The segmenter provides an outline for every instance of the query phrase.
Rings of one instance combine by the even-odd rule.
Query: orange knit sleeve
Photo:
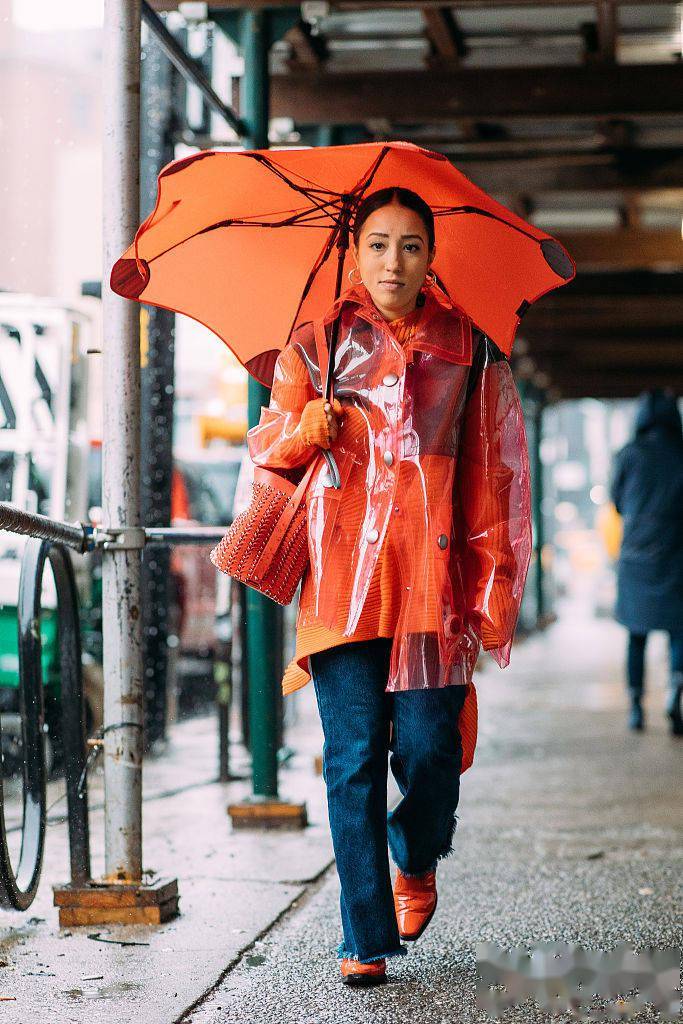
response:
[[[257,465],[272,468],[290,468],[305,464],[312,457],[311,446],[330,447],[329,429],[324,406],[326,399],[317,396],[304,363],[294,346],[290,344],[281,352],[276,361],[270,398],[268,407],[262,407],[259,423],[247,431],[247,444],[252,461]],[[339,400],[334,398],[333,410],[339,418],[344,410]]]
[[[294,347],[290,343],[279,355],[276,361],[269,403],[267,407],[262,406],[259,422],[248,430],[246,438],[251,459],[257,465],[272,468],[290,468],[304,464],[311,458],[311,448],[301,437],[300,422],[302,414],[308,402],[316,397],[306,366]]]

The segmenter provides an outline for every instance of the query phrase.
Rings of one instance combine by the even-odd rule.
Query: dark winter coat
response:
[[[618,566],[616,618],[632,632],[642,634],[655,628],[683,634],[683,438],[681,418],[675,397],[658,390],[641,395],[637,411],[634,439],[616,455],[610,496],[623,519],[623,536]]]

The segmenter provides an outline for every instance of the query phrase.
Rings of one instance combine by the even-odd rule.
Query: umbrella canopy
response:
[[[168,164],[159,174],[156,207],[139,228],[134,241],[111,270],[111,288],[126,297],[188,315],[216,332],[253,376],[270,387],[275,360],[297,326],[326,313],[353,263],[348,246],[354,212],[366,196],[389,185],[409,188],[421,195],[434,212],[437,256],[432,268],[442,289],[509,355],[518,325],[528,306],[545,293],[571,280],[576,272],[574,263],[560,243],[514,214],[472,183],[443,156],[403,141],[293,150],[207,151]]]

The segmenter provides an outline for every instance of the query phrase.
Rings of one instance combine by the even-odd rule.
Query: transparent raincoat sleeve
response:
[[[303,465],[311,459],[312,448],[302,440],[300,432],[301,414],[308,401],[316,397],[306,368],[293,346],[289,343],[279,355],[275,364],[269,406],[261,408],[260,422],[247,431],[247,444],[251,458],[255,465],[275,469],[287,469]]]
[[[467,619],[482,643],[501,667],[507,666],[514,632],[518,617],[530,558],[532,542],[529,462],[522,406],[509,363],[492,342],[485,336],[481,343],[485,346],[482,367],[466,406],[456,480],[463,577]]]

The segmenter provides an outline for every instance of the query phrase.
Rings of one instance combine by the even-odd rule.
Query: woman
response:
[[[619,558],[616,619],[628,629],[627,677],[631,703],[628,727],[640,731],[645,726],[642,706],[645,653],[648,632],[660,629],[669,632],[670,660],[669,691],[666,708],[672,734],[682,735],[681,695],[683,691],[683,522],[680,514],[683,503],[683,437],[681,419],[675,395],[656,389],[642,394],[637,408],[634,439],[616,455],[610,495],[618,513],[623,517],[623,534]]]
[[[325,739],[323,760],[330,824],[341,887],[341,977],[347,985],[384,982],[387,958],[408,952],[401,941],[419,938],[436,910],[436,862],[451,853],[461,773],[473,762],[477,716],[472,673],[481,644],[507,665],[530,553],[529,473],[522,412],[508,363],[497,348],[438,287],[430,267],[436,256],[433,214],[415,192],[391,187],[368,196],[358,208],[353,227],[351,286],[320,322],[301,326],[277,360],[269,407],[248,434],[249,451],[255,464],[288,470],[308,464],[312,453],[330,447],[340,470],[341,488],[334,488],[323,461],[307,492],[310,565],[302,581],[295,656],[283,676],[283,693],[293,692],[313,679]],[[334,402],[323,398],[325,359],[334,319],[340,319],[334,369]],[[386,817],[387,756],[403,799]],[[392,894],[387,842],[399,871]]]

